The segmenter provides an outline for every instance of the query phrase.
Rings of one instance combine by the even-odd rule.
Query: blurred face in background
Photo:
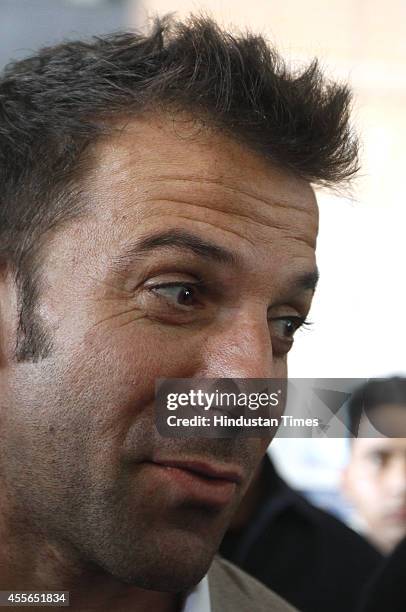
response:
[[[406,534],[406,438],[383,438],[359,437],[352,441],[350,461],[344,472],[343,484],[345,492],[353,504],[363,524],[365,534],[377,548],[387,555]],[[393,413],[399,416],[399,407],[393,407]],[[405,408],[401,407],[405,414]]]

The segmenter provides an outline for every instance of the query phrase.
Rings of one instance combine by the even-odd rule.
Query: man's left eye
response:
[[[197,297],[197,289],[192,284],[178,283],[171,282],[173,283],[166,283],[150,287],[150,290],[155,294],[163,298],[168,302],[175,304],[173,305],[184,307],[193,306],[198,302]]]
[[[302,326],[308,324],[304,317],[296,316],[288,316],[286,317],[278,317],[270,320],[270,324],[272,329],[273,334],[274,334],[280,338],[288,340],[292,339],[296,331]]]

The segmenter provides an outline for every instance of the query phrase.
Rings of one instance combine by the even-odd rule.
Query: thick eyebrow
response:
[[[241,264],[240,257],[235,253],[225,248],[206,240],[192,233],[182,230],[174,229],[164,231],[143,237],[127,246],[124,252],[114,258],[112,264],[112,269],[119,272],[131,265],[138,259],[145,257],[148,254],[162,248],[180,250],[190,252],[205,259],[232,266],[237,266]],[[319,278],[319,273],[317,269],[299,275],[291,282],[290,293],[295,294],[305,291],[310,291],[314,292]]]
[[[295,278],[293,282],[293,289],[297,291],[297,292],[302,291],[310,291],[315,292],[319,278],[319,272],[317,268],[312,271],[304,273]]]
[[[281,305],[287,301],[301,299],[306,293],[310,291],[313,297],[319,278],[319,272],[316,266],[313,270],[297,274],[296,276],[290,279],[283,290],[281,299],[275,304],[273,306]]]
[[[130,265],[136,260],[152,252],[163,248],[180,250],[189,252],[209,260],[228,265],[238,265],[240,259],[237,254],[225,248],[203,239],[191,233],[181,230],[174,229],[152,234],[141,238],[128,246],[123,253],[113,258],[112,267],[115,271],[124,269]]]

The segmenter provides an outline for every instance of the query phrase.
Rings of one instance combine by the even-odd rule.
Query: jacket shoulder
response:
[[[295,612],[296,609],[289,604],[259,582],[229,562],[216,555],[208,573],[208,578],[212,612]]]

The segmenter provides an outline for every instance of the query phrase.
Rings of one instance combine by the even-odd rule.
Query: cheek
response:
[[[78,419],[87,430],[92,441],[90,450],[93,456],[103,455],[111,464],[116,464],[123,449],[131,442],[131,447],[140,446],[140,441],[136,430],[153,435],[155,424],[154,402],[156,381],[160,378],[190,378],[199,374],[203,350],[199,335],[192,332],[140,321],[131,325],[86,337],[86,343],[75,351],[75,357],[70,358],[69,371],[63,386],[71,390],[73,402],[77,396]],[[252,462],[258,463],[271,439],[253,439]]]
[[[352,497],[356,505],[365,516],[372,516],[379,515],[382,502],[382,494],[380,489],[378,476],[365,469],[354,471],[351,478],[351,487]]]
[[[200,360],[201,348],[198,335],[190,330],[179,329],[143,319],[118,329],[109,330],[98,337],[87,340],[86,352],[96,355],[102,369],[108,368],[119,377],[134,379],[138,379],[165,377],[187,377],[192,376]]]
[[[365,504],[367,505],[367,500],[376,500],[379,496],[379,488],[374,480],[375,479],[365,478],[361,479],[357,485],[358,492],[358,496],[361,500],[365,500]]]
[[[155,394],[155,385],[158,378],[188,378],[194,375],[199,357],[199,352],[193,341],[185,342],[185,336],[181,338],[155,326],[147,324],[122,327],[123,328],[87,338],[85,344],[77,350],[70,360],[65,386],[73,390],[90,412],[88,416],[94,427],[123,433],[139,414],[152,406]]]

